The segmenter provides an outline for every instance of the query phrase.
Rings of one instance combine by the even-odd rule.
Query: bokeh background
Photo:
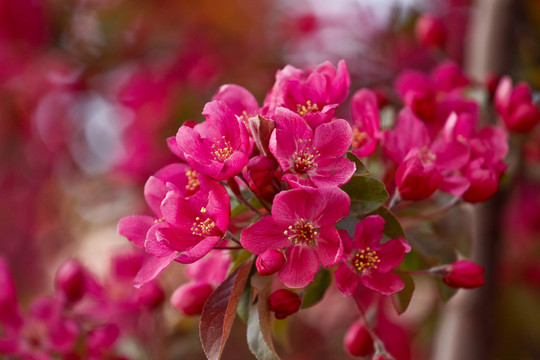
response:
[[[111,257],[134,248],[116,233],[116,224],[122,216],[147,212],[141,190],[148,176],[174,159],[165,142],[187,120],[202,121],[201,110],[221,84],[234,83],[248,88],[261,102],[273,82],[276,70],[287,64],[308,68],[327,60],[334,63],[345,58],[352,78],[351,90],[367,87],[388,90],[401,70],[410,68],[428,71],[445,59],[453,59],[479,84],[506,73],[516,80],[526,80],[535,90],[540,88],[540,2],[533,0],[343,0],[335,1],[313,0],[0,0],[0,252],[10,267],[21,306],[25,308],[37,296],[53,292],[53,279],[58,267],[68,259],[77,258],[102,282],[109,276]],[[457,296],[446,308],[420,283],[411,310],[403,316],[414,359],[540,359],[540,132],[538,128],[530,134],[512,138],[509,160],[512,176],[504,179],[499,195],[485,205],[476,207],[474,228],[476,256],[486,268],[488,284],[470,300]],[[134,341],[122,343],[117,354],[135,359],[203,359],[198,339],[197,318],[182,318],[166,301],[152,317],[160,317],[155,334],[130,333]],[[348,324],[347,315],[331,307],[309,310],[305,316],[290,322],[288,348],[280,349],[291,359],[346,359],[341,340]],[[415,20],[426,11],[441,17],[449,29],[444,49],[429,49],[419,43],[414,31]],[[224,357],[230,359],[249,358],[243,325],[237,323]],[[167,295],[184,280],[181,266],[176,264],[159,279]],[[149,337],[160,337],[159,346],[146,346]],[[328,325],[321,329],[319,318],[324,315]],[[470,355],[456,357],[456,347]]]

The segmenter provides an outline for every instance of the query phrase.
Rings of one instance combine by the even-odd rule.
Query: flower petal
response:
[[[400,264],[405,256],[405,254],[410,247],[407,248],[405,245],[407,244],[404,239],[400,238],[401,239],[394,239],[381,244],[377,251],[377,255],[381,261],[381,262],[377,264],[377,270],[381,273],[385,273],[389,272],[394,268]]]
[[[241,245],[247,250],[255,254],[260,254],[269,249],[281,249],[289,246],[290,242],[284,233],[286,227],[276,223],[270,215],[262,218],[241,232]]]
[[[285,286],[292,288],[301,288],[312,282],[315,274],[319,268],[319,262],[312,248],[301,246],[292,246],[287,249],[286,254],[287,260],[278,273],[279,278]]]
[[[177,254],[178,253],[174,251],[172,251],[167,257],[159,258],[153,256],[149,256],[145,261],[137,274],[134,279],[134,284],[136,287],[140,287],[144,284],[155,279],[169,264],[173,261]]]
[[[358,223],[355,228],[355,232],[353,237],[354,245],[354,249],[364,249],[369,246],[372,249],[378,247],[383,236],[385,221],[381,216],[377,215],[373,215],[367,217]]]
[[[315,249],[319,260],[324,267],[332,266],[338,263],[341,259],[343,255],[343,245],[340,237],[338,232],[336,228],[332,226],[326,226],[319,229],[319,235],[316,241],[316,245]]]
[[[356,272],[350,267],[344,263],[340,263],[337,269],[334,274],[335,278],[336,284],[340,291],[346,296],[350,296],[354,294],[360,282],[360,278]]]
[[[143,249],[146,238],[148,230],[154,225],[154,218],[147,216],[128,216],[121,219],[118,224],[118,231],[119,235],[123,236],[134,243],[138,247]]]
[[[384,295],[390,295],[396,293],[404,288],[404,283],[402,279],[397,275],[391,272],[382,274],[376,271],[370,271],[360,277],[360,281],[364,286],[377,292]]]

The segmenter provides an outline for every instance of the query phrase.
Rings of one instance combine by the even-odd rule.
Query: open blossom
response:
[[[177,149],[184,157],[193,169],[201,173],[209,176],[219,181],[228,179],[240,173],[248,161],[250,143],[246,127],[241,124],[238,118],[225,102],[216,100],[206,104],[202,114],[206,116],[206,121],[193,127],[187,126],[180,127],[176,136]]]
[[[319,263],[326,267],[334,265],[340,260],[343,250],[341,239],[334,224],[349,214],[350,200],[347,194],[337,187],[313,189],[307,188],[289,190],[280,193],[275,197],[271,216],[265,216],[243,231],[241,235],[241,242],[244,248],[258,255],[269,249],[285,249],[286,261],[278,272],[279,279],[288,287],[299,288],[306,286],[312,281],[319,268]]]
[[[351,110],[353,136],[352,141],[352,152],[359,157],[364,157],[372,155],[375,151],[379,140],[380,132],[380,118],[379,118],[377,97],[375,93],[368,89],[361,89],[355,93],[351,100],[350,110]]]
[[[152,280],[167,266],[173,261],[184,263],[191,263],[203,257],[221,240],[228,227],[230,216],[230,202],[227,191],[222,185],[207,177],[200,175],[180,190],[173,182],[160,183],[156,180],[152,181],[145,192],[149,204],[154,210],[157,217],[145,216],[131,216],[122,219],[118,226],[118,232],[154,256],[142,268],[136,280],[139,284]],[[187,197],[193,186],[199,187],[198,191]],[[162,189],[163,184],[167,189]]]
[[[355,164],[343,156],[347,151],[351,143],[352,133],[350,125],[344,120],[337,119],[321,125],[313,131],[299,115],[287,109],[279,107],[276,111],[275,119],[277,127],[270,143],[270,150],[276,158],[284,172],[282,179],[288,182],[293,187],[317,187],[340,186],[349,181],[355,170]]]
[[[344,260],[339,265],[335,273],[336,283],[339,289],[347,296],[353,295],[360,284],[384,295],[390,295],[403,289],[404,283],[399,276],[391,272],[393,268],[399,265],[407,252],[411,249],[405,239],[400,238],[381,243],[385,222],[383,218],[377,215],[372,215],[357,223],[353,239],[344,231],[340,232],[345,249]]]
[[[288,65],[276,74],[276,81],[273,87],[265,99],[263,111],[268,117],[273,118],[274,111],[279,107],[284,107],[296,112],[303,117],[310,127],[315,128],[321,124],[332,120],[335,113],[335,108],[346,99],[350,84],[350,79],[345,62],[342,60],[338,62],[337,70],[329,61],[321,64],[312,71],[306,73],[292,66]]]

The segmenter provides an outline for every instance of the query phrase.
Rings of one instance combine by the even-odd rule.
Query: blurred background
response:
[[[186,120],[202,121],[201,110],[221,84],[234,83],[248,88],[261,103],[273,83],[276,71],[287,64],[308,68],[325,61],[345,59],[352,78],[351,92],[362,87],[389,89],[399,71],[412,68],[427,71],[448,58],[456,62],[477,82],[484,83],[505,74],[528,82],[534,90],[540,88],[540,2],[533,0],[338,0],[197,0],[0,0],[0,252],[11,270],[21,308],[26,308],[36,296],[53,292],[53,280],[58,267],[68,259],[76,258],[103,283],[110,274],[112,257],[134,248],[116,233],[116,224],[122,216],[147,213],[142,187],[148,176],[175,159],[165,143]],[[413,301],[419,311],[404,314],[404,326],[414,359],[459,359],[446,347],[467,349],[471,359],[540,359],[540,136],[539,128],[533,133],[513,138],[510,159],[512,178],[505,178],[500,194],[478,210],[477,251],[487,271],[488,284],[475,300],[482,308],[451,305],[441,313],[441,303],[427,292],[419,290]],[[316,324],[321,310],[312,309],[303,318],[291,321],[290,353],[283,349],[290,359],[347,359],[342,347],[342,336],[350,322],[340,309],[325,312],[329,328],[321,330]],[[162,334],[161,346],[120,347],[117,358],[150,359],[202,358],[196,318],[181,318],[166,301],[152,317],[161,317],[156,334]],[[415,22],[423,12],[438,15],[448,28],[444,45],[436,50],[421,44],[415,34]],[[237,323],[224,358],[249,358],[243,325]],[[160,280],[167,296],[184,280],[181,266],[176,264]],[[464,340],[455,334],[462,325],[474,334]],[[132,332],[133,343],[149,341]],[[450,319],[462,319],[460,324],[448,324]],[[322,340],[315,347],[313,338]]]

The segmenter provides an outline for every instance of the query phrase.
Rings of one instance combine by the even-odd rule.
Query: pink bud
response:
[[[479,158],[469,163],[465,173],[466,177],[470,181],[470,185],[467,191],[462,196],[463,200],[473,203],[481,202],[485,201],[495,194],[498,188],[498,182],[499,178],[495,170],[489,166],[485,164],[483,159]]]
[[[55,280],[55,284],[57,291],[61,292],[66,299],[71,302],[75,302],[81,299],[86,292],[85,279],[85,271],[79,261],[75,259],[71,259],[61,265],[56,274]]]
[[[471,289],[484,285],[485,283],[483,276],[484,271],[483,267],[473,262],[465,260],[459,260],[448,266],[445,269],[446,274],[442,279],[445,284],[451,287]]]
[[[159,284],[155,282],[148,282],[139,289],[137,293],[137,303],[140,305],[145,306],[151,309],[157,308],[158,306],[162,304],[165,298],[165,295],[163,290]]]
[[[213,289],[211,285],[207,283],[192,282],[183,285],[177,288],[172,295],[170,301],[172,306],[180,312],[188,316],[201,314],[203,308],[206,301],[213,291]]]
[[[446,43],[447,33],[447,29],[442,19],[432,14],[425,13],[416,21],[415,31],[416,37],[421,44],[426,47],[431,48],[435,48],[442,49]]]
[[[395,177],[395,182],[399,190],[400,195],[403,200],[412,200],[416,201],[423,200],[431,196],[438,188],[442,181],[442,177],[438,170],[431,164],[424,165],[418,157],[415,156],[401,163],[396,172]]]
[[[373,341],[363,322],[361,321],[356,321],[350,326],[345,335],[344,340],[344,345],[346,349],[351,355],[356,356],[366,356],[374,351]]]
[[[285,262],[285,258],[282,252],[274,249],[270,249],[259,255],[256,261],[256,267],[259,274],[264,276],[273,274],[281,269],[281,268]]]
[[[531,131],[540,121],[540,112],[536,106],[532,103],[523,103],[516,106],[508,117],[504,117],[503,120],[507,128],[511,131],[517,133],[527,133]]]
[[[269,305],[270,310],[275,312],[275,317],[278,319],[283,319],[297,312],[301,305],[301,299],[296,293],[286,289],[280,289],[271,294],[268,299]]]
[[[248,163],[246,175],[250,188],[255,192],[261,195],[266,200],[271,201],[275,195],[277,193],[272,184],[275,172],[277,168],[277,164],[268,157],[260,155],[251,158]]]

